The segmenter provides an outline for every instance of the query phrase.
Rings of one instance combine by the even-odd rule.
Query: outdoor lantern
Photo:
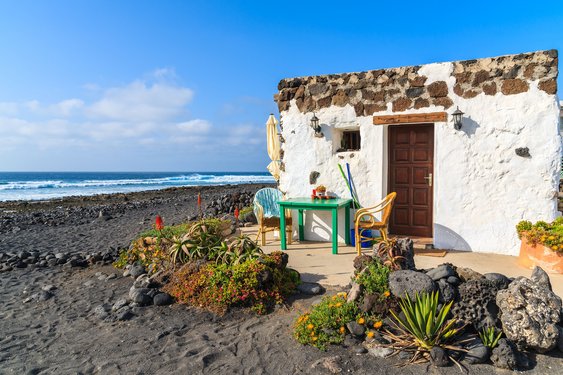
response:
[[[457,108],[452,114],[454,123],[454,127],[456,130],[460,130],[462,126],[462,117],[464,113],[457,106]]]
[[[315,134],[319,134],[321,130],[321,126],[319,124],[319,120],[313,112],[313,116],[310,121],[310,125],[313,129],[315,132]]]

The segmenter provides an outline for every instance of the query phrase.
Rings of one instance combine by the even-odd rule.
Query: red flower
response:
[[[155,225],[155,229],[159,231],[160,231],[164,228],[164,224],[162,219],[160,215],[158,215],[156,216]]]
[[[234,211],[234,215],[235,219],[237,219],[238,221],[239,215],[239,210],[237,206]]]

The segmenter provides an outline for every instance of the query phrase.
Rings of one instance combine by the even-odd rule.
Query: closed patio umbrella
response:
[[[270,115],[266,123],[267,143],[267,149],[269,157],[273,161],[266,167],[275,179],[277,181],[279,181],[280,165],[280,143],[277,131],[277,126],[278,122],[272,113]]]

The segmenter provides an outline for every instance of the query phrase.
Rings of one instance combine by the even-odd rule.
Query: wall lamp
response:
[[[319,123],[319,119],[316,116],[314,112],[313,115],[313,116],[310,121],[310,125],[313,130],[314,130],[315,134],[315,136],[322,136],[321,129],[321,127]]]
[[[454,127],[456,130],[460,130],[462,126],[462,118],[464,114],[459,108],[458,106],[457,109],[452,113],[454,125]]]

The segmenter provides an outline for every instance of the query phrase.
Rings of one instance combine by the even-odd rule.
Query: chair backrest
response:
[[[389,220],[393,205],[393,203],[395,199],[397,194],[396,192],[391,192],[393,193],[390,193],[384,198],[380,204],[381,204],[382,212],[381,222],[387,225],[387,224]]]
[[[283,199],[283,195],[281,191],[273,188],[263,188],[256,192],[254,198],[254,202],[260,204],[263,208],[263,213],[264,217],[279,217],[280,213],[280,207],[277,202]],[[256,216],[258,217],[258,212],[257,207],[258,206],[254,205],[254,211]]]

